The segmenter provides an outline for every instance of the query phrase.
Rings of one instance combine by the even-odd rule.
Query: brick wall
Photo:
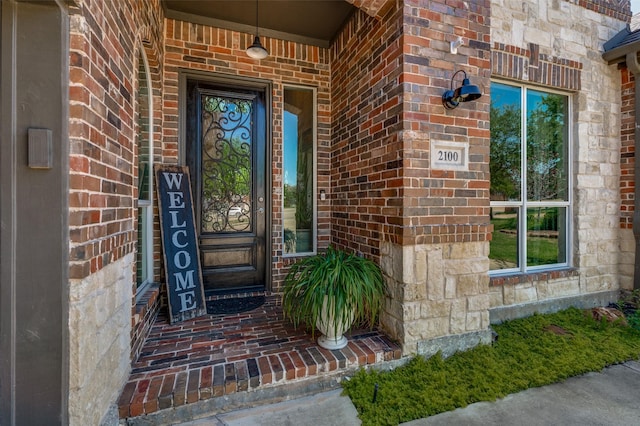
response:
[[[500,0],[464,2],[411,0],[374,2],[354,14],[329,50],[262,37],[271,56],[259,62],[248,58],[243,50],[252,42],[252,35],[174,20],[163,21],[159,0],[106,2],[79,0],[71,7],[70,58],[70,228],[71,416],[74,424],[94,424],[107,408],[96,405],[109,400],[128,368],[130,349],[134,356],[157,308],[157,293],[134,306],[137,176],[135,100],[138,49],[144,49],[151,65],[156,163],[179,163],[178,70],[187,69],[272,82],[272,127],[272,240],[273,290],[277,290],[291,260],[282,256],[282,117],[283,85],[292,84],[318,88],[318,189],[330,194],[327,201],[318,201],[318,237],[321,250],[331,242],[381,261],[391,285],[391,297],[386,308],[385,326],[406,344],[447,334],[486,330],[488,300],[489,174],[489,75],[548,85],[574,92],[580,143],[577,149],[576,240],[580,272],[571,290],[591,292],[616,288],[617,228],[629,223],[628,214],[619,221],[611,205],[628,212],[629,199],[617,200],[617,184],[625,191],[632,184],[625,178],[633,129],[623,127],[622,147],[616,139],[618,100],[611,93],[616,81],[601,62],[588,57],[629,18],[628,1],[567,0],[539,10],[538,2],[525,2],[512,10]],[[435,170],[430,167],[431,141],[469,143],[469,170]],[[465,70],[470,80],[484,89],[484,97],[447,112],[440,100],[457,70]],[[491,294],[491,305],[505,303],[505,288],[499,288]],[[156,280],[161,274],[159,233],[156,225]],[[449,53],[449,42],[461,37],[464,42],[456,54]],[[539,298],[540,291],[523,290],[521,294]],[[621,151],[622,178],[615,171]],[[592,39],[585,37],[595,27],[600,29]],[[623,74],[623,91],[631,81]]]
[[[371,17],[359,10],[345,27],[331,48],[332,114],[332,149],[331,158],[332,204],[332,241],[336,246],[350,249],[375,258],[380,255],[380,241],[401,237],[403,192],[404,181],[402,174],[402,145],[398,134],[402,127],[402,73],[401,10],[394,10],[382,21]]]
[[[137,62],[137,46],[143,34],[152,72],[154,97],[158,97],[161,89],[158,83],[160,74],[158,51],[161,47],[162,24],[156,8],[136,2],[119,4],[120,8],[115,10],[99,2],[79,2],[79,8],[72,10],[74,27],[70,37],[70,137],[71,141],[70,166],[70,279],[82,279],[133,251],[135,247],[134,229],[131,224],[135,213],[136,184],[137,180],[135,154],[134,88]],[[120,31],[119,25],[133,26],[136,18],[154,25],[140,26],[140,34]],[[160,140],[161,116],[159,108],[156,112],[156,140]]]
[[[431,1],[423,8],[424,2],[408,1],[404,5],[405,27],[405,62],[404,169],[408,188],[405,193],[405,222],[403,240],[406,244],[421,244],[488,241],[489,227],[489,110],[490,42],[489,30],[491,11],[490,1],[480,1],[451,5],[447,2]],[[437,170],[430,167],[430,158],[436,153],[430,152],[433,141],[469,143],[468,170]],[[465,71],[471,82],[481,88],[483,96],[473,102],[462,104],[453,110],[445,110],[441,98],[444,91],[450,88],[453,75],[460,70]],[[455,54],[450,53],[450,43],[460,37],[464,43]],[[452,86],[461,85],[461,74],[457,74]]]
[[[630,0],[562,0],[567,2],[608,17],[611,17],[623,22],[629,22],[631,18]]]
[[[152,84],[154,95],[160,92],[159,78],[162,38],[162,11],[159,1],[101,1],[79,0],[70,6],[70,67],[69,110],[70,168],[69,172],[70,304],[69,312],[70,332],[69,410],[70,424],[99,424],[126,379],[130,367],[131,327],[136,236],[137,161],[135,107],[138,50],[143,41],[150,57],[155,78]]]
[[[455,336],[461,348],[488,341],[488,282],[489,196],[489,135],[490,17],[493,13],[489,0],[464,3],[406,1],[404,5],[405,59],[405,107],[403,139],[405,182],[402,248],[403,265],[402,270],[392,262],[399,253],[398,247],[387,247],[385,259],[392,271],[392,290],[402,305],[390,304],[386,321],[388,327],[403,329],[404,352],[431,353],[435,347],[444,350],[451,342],[447,336]],[[458,170],[448,167],[441,169],[432,168],[433,144],[446,143],[468,146],[468,167]],[[481,88],[483,97],[468,103],[461,103],[455,110],[446,110],[442,104],[442,95],[445,90],[460,85],[462,76],[458,71],[464,71],[471,82]],[[464,41],[455,54],[450,52],[450,42],[460,38]]]
[[[535,43],[529,43],[526,49],[515,46],[495,42],[491,54],[492,76],[540,84],[549,87],[574,91],[581,90],[581,72],[583,64],[577,61],[561,57],[540,53],[540,46]]]
[[[619,221],[620,233],[620,279],[621,287],[629,290],[634,288],[635,254],[636,245],[633,233],[633,220],[635,208],[635,119],[635,92],[636,92],[634,75],[625,66],[620,69],[621,85],[621,104],[620,108],[621,118],[620,136],[621,140],[620,151],[620,217]]]
[[[179,150],[178,118],[179,114],[178,99],[179,95],[178,70],[198,70],[225,76],[253,78],[271,82],[273,89],[271,95],[272,119],[271,123],[272,135],[272,163],[267,166],[267,173],[272,173],[272,252],[266,257],[272,260],[272,290],[277,291],[290,263],[295,258],[284,258],[282,209],[283,155],[283,87],[288,84],[309,86],[317,88],[317,171],[317,190],[324,190],[328,195],[332,192],[328,175],[331,113],[329,51],[323,48],[262,37],[262,42],[270,54],[267,58],[259,61],[249,58],[245,52],[246,47],[253,42],[253,35],[174,20],[166,20],[166,53],[164,67],[164,112],[162,158],[164,162],[177,163]],[[330,222],[330,200],[322,201],[316,198],[318,205],[318,247],[323,248],[329,244]]]
[[[402,343],[405,353],[419,352],[419,342],[444,335],[483,331],[488,326],[487,261],[489,180],[488,97],[446,112],[440,98],[455,72],[463,68],[474,83],[489,89],[489,2],[455,5],[437,1],[406,1],[390,9],[384,17],[374,19],[359,11],[347,25],[332,47],[333,150],[332,157],[333,242],[380,261],[387,280],[389,293],[382,322],[386,330]],[[469,144],[469,170],[445,171],[430,168],[431,144],[432,139]],[[449,42],[463,36],[465,44],[455,56],[449,53]]]
[[[488,77],[488,35],[477,29],[488,24],[482,15],[487,9],[475,5],[469,20],[446,15],[456,9],[436,2],[422,9],[421,3],[408,1],[402,9],[391,12],[381,21],[361,13],[351,21],[332,48],[333,97],[334,101],[332,173],[334,188],[333,236],[336,243],[366,254],[379,256],[379,241],[386,240],[401,244],[459,241],[483,241],[487,239],[488,197],[488,100],[480,100],[472,109],[460,108],[452,113],[445,113],[440,100],[452,74],[459,69],[465,69],[473,80],[484,67],[480,78]],[[429,169],[430,136],[447,141],[470,141],[473,162],[486,164],[468,172],[445,172]],[[445,57],[449,42],[459,35],[465,37],[469,49],[462,48],[454,71],[454,57]],[[466,66],[468,52],[474,52]],[[474,58],[476,52],[485,52]]]
[[[620,163],[621,172],[620,183],[620,227],[624,229],[632,229],[634,208],[635,178],[634,174],[635,152],[635,82],[633,74],[625,67],[621,69],[621,140]]]

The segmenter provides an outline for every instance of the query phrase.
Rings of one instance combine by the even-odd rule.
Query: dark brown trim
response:
[[[609,51],[603,53],[602,58],[606,61],[608,65],[616,64],[620,63],[624,63],[629,53],[637,53],[640,48],[640,42],[635,43],[629,43]]]
[[[0,193],[0,218],[3,224],[0,234],[1,257],[0,268],[0,424],[12,425],[17,424],[42,425],[68,424],[69,362],[69,291],[68,268],[69,237],[68,226],[68,96],[69,18],[64,5],[56,1],[38,2],[19,2],[8,0],[0,2],[2,24],[0,72],[1,108],[0,181],[3,189]],[[51,130],[51,168],[38,169],[28,167],[27,141],[29,128]]]
[[[265,209],[268,213],[266,217],[265,230],[265,282],[264,289],[271,292],[273,283],[272,278],[273,263],[272,258],[273,249],[272,228],[273,197],[272,193],[273,181],[272,167],[273,161],[273,130],[271,125],[273,118],[273,83],[267,80],[227,75],[204,71],[185,69],[178,69],[178,164],[186,166],[186,128],[187,80],[199,80],[210,83],[228,86],[232,88],[244,88],[260,90],[264,91],[265,101],[266,130],[265,163],[266,167],[265,174]]]

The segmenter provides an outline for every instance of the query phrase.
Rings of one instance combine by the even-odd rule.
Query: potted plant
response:
[[[312,327],[315,325],[322,334],[318,339],[318,345],[328,349],[340,349],[347,345],[347,340],[342,334],[347,331],[354,321],[371,326],[375,325],[380,311],[385,292],[385,284],[380,268],[371,260],[338,250],[330,246],[326,251],[300,260],[292,265],[284,281],[283,292],[283,310],[285,317],[289,317],[296,327],[301,321]]]

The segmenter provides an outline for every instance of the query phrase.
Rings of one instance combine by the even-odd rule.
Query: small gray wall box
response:
[[[28,165],[30,168],[41,169],[51,169],[53,164],[52,159],[52,130],[46,129],[28,128]]]

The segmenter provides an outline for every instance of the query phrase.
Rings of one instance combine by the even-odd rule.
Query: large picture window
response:
[[[287,87],[284,91],[284,111],[283,188],[283,236],[284,254],[312,253],[315,249],[315,165],[315,94],[312,89],[304,88]]]
[[[494,226],[493,238],[490,244],[491,273],[510,273],[567,266],[569,262],[570,201],[569,114],[568,96],[522,86],[492,82],[491,89],[491,151],[490,160],[491,182],[491,221]]]

